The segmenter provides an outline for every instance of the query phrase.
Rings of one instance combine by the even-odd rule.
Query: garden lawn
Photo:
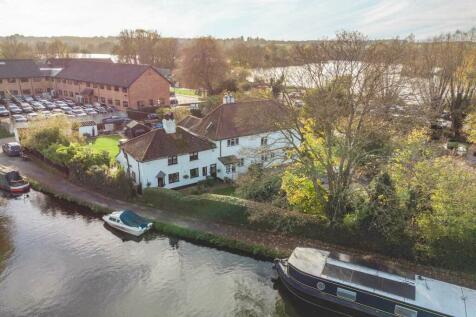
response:
[[[100,136],[96,138],[92,145],[93,149],[95,149],[99,151],[107,151],[112,159],[116,157],[119,152],[118,142],[123,137],[119,135],[108,135],[106,136]]]
[[[174,88],[170,90],[172,91],[176,91],[174,92],[178,95],[183,95],[196,96],[195,90],[191,89],[183,88]]]

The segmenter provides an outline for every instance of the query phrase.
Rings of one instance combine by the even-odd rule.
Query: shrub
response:
[[[247,173],[239,177],[237,181],[237,189],[236,191],[237,195],[243,198],[254,200],[260,202],[271,202],[281,195],[282,197],[281,186],[281,175],[277,171],[269,169],[265,170],[260,165],[251,165],[249,168]]]

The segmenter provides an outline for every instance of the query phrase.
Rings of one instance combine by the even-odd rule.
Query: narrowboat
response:
[[[102,217],[105,222],[112,227],[137,237],[143,234],[148,230],[152,228],[152,223],[146,219],[129,210],[122,211],[116,211]]]
[[[5,166],[0,166],[0,189],[4,190],[12,194],[21,194],[30,191],[30,184],[22,177],[18,171]]]
[[[372,316],[385,317],[393,316],[408,317],[476,317],[476,291],[471,289],[422,276],[401,271],[396,268],[379,265],[377,270],[370,262],[350,260],[350,257],[344,255],[311,248],[296,248],[288,259],[275,259],[274,266],[282,283],[292,294],[309,303],[321,306],[324,301],[333,307],[337,307],[345,313],[354,312]]]

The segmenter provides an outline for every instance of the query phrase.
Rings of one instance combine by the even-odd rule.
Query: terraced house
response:
[[[170,82],[158,69],[149,65],[113,63],[109,60],[85,59],[63,59],[59,60],[49,60],[45,63],[31,60],[0,60],[0,95],[31,95],[49,92],[57,96],[72,99],[84,103],[98,102],[109,105],[113,105],[120,110],[126,110],[130,108],[138,109],[149,106],[168,105],[170,98]]]
[[[166,117],[163,121],[163,128],[155,129],[137,137],[130,139],[121,146],[121,150],[116,159],[124,168],[135,182],[143,188],[154,187],[177,188],[197,183],[211,177],[227,180],[235,180],[239,174],[245,173],[251,164],[261,164],[266,166],[282,164],[289,161],[286,151],[290,145],[285,135],[286,131],[273,124],[273,120],[265,120],[264,117],[271,118],[282,110],[279,104],[271,100],[261,100],[242,102],[237,102],[232,98],[225,98],[224,103],[208,114],[203,118],[188,116],[176,124],[173,116]]]

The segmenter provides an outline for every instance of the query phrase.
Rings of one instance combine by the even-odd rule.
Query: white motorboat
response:
[[[147,230],[151,229],[153,224],[145,218],[141,217],[132,211],[128,210],[122,211],[116,211],[102,217],[105,222],[112,227],[135,236],[139,236],[146,232]]]

